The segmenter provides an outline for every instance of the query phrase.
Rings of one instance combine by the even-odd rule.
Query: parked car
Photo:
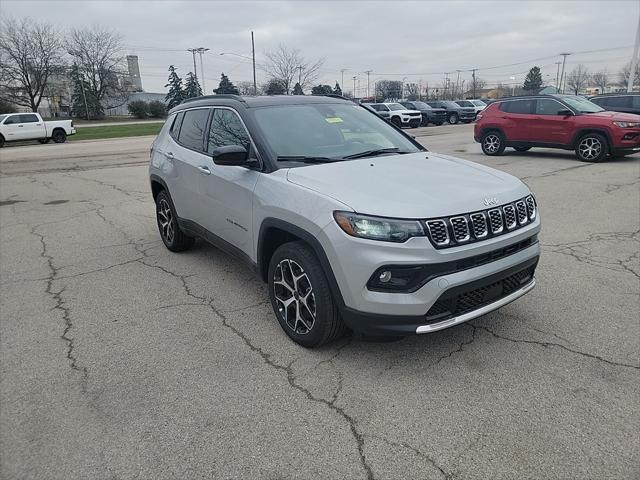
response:
[[[534,274],[540,251],[537,235],[541,227],[536,203],[529,189],[517,178],[481,165],[428,151],[412,137],[345,99],[315,96],[268,96],[243,98],[233,95],[214,95],[187,100],[170,111],[168,119],[152,145],[149,172],[160,237],[169,251],[189,250],[198,236],[245,261],[266,284],[275,316],[284,331],[294,341],[306,347],[316,347],[340,336],[347,327],[370,335],[399,336],[437,331],[483,315],[529,292],[535,285]]]
[[[458,100],[454,102],[456,103],[462,107],[469,107],[474,108],[474,111],[476,115],[480,112],[486,108],[487,104],[483,102],[480,100]]]
[[[417,128],[422,122],[422,114],[418,111],[410,110],[398,103],[392,102],[388,102],[386,103],[379,103],[369,104],[373,109],[380,113],[385,112],[389,112],[389,121],[400,128],[404,127]]]
[[[626,93],[606,94],[590,97],[590,101],[609,111],[614,111],[627,113],[640,114],[640,93],[636,92],[632,92],[630,93]]]
[[[76,133],[72,120],[46,121],[45,123],[39,113],[13,113],[0,115],[0,148],[7,142],[33,140],[37,140],[41,143],[47,143],[50,139],[57,143],[64,143],[67,137]]]
[[[377,110],[376,108],[372,107],[370,103],[360,103],[360,105],[375,113],[382,118],[386,120],[390,120],[390,111],[387,109],[379,109]]]
[[[570,95],[545,95],[514,98],[499,101],[491,104],[479,115],[474,132],[475,140],[481,143],[483,152],[487,155],[499,155],[508,147],[513,147],[516,151],[523,152],[535,147],[558,148],[568,150],[575,150],[578,159],[589,162],[598,162],[604,160],[607,155],[626,155],[640,151],[640,115],[605,111],[599,106],[582,97]]]
[[[476,116],[475,109],[471,107],[462,107],[453,101],[443,101],[431,101],[425,102],[433,108],[442,108],[446,110],[447,114],[447,121],[451,124],[457,124],[458,122],[469,123],[474,120]]]
[[[422,115],[422,126],[426,126],[430,123],[440,126],[445,122],[447,117],[445,109],[437,108],[433,108],[424,102],[420,101],[403,101],[398,102],[407,109],[420,111]]]

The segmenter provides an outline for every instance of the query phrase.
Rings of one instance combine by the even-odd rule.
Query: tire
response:
[[[50,139],[48,138],[42,138],[44,139],[39,139],[38,142],[42,144],[46,144],[49,143]]]
[[[435,125],[438,126],[442,126],[443,124],[443,122],[436,122]]]
[[[402,122],[400,118],[398,117],[392,117],[390,121],[391,121],[392,125],[393,123],[396,127],[401,128],[402,126]]]
[[[56,143],[62,143],[66,142],[67,135],[66,134],[63,130],[57,130],[53,131],[51,139]]]
[[[164,244],[170,251],[179,252],[191,249],[195,243],[195,239],[187,235],[180,230],[177,220],[177,215],[171,199],[168,193],[164,189],[156,196],[156,216],[159,232]]]
[[[454,125],[458,123],[459,119],[458,115],[456,113],[452,113],[448,118],[447,120],[449,124]]]
[[[516,146],[518,147],[513,147],[515,151],[520,152],[525,152],[531,149],[531,147],[530,147]]]
[[[323,269],[312,250],[303,242],[297,241],[281,245],[274,253],[270,260],[268,275],[269,295],[274,312],[282,329],[295,342],[307,348],[317,347],[335,340],[345,333],[346,327],[341,318]]]
[[[593,163],[600,162],[605,159],[608,153],[608,145],[607,140],[603,135],[596,133],[588,133],[579,138],[576,144],[575,152],[578,159],[584,162],[591,162]]]
[[[500,132],[493,130],[483,134],[481,140],[481,144],[482,150],[485,155],[491,156],[495,156],[500,155],[504,152],[505,148],[505,141],[503,136]]]
[[[0,135],[0,148],[2,148],[4,146],[5,142],[4,136]]]

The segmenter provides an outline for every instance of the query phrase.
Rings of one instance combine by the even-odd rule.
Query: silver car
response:
[[[198,237],[240,258],[266,282],[276,318],[289,337],[303,346],[315,347],[337,338],[348,328],[373,336],[396,336],[432,332],[464,322],[505,305],[531,290],[535,284],[534,273],[540,253],[537,235],[541,227],[536,202],[528,188],[517,178],[475,163],[427,151],[423,146],[367,109],[341,98],[313,96],[282,96],[245,98],[231,95],[217,95],[190,100],[173,109],[151,150],[150,179],[161,238],[170,251],[187,251]]]

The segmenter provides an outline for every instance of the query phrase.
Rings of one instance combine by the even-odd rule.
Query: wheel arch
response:
[[[60,131],[67,135],[67,133],[63,127],[54,127],[54,128],[51,132],[51,136],[53,136],[56,132]]]
[[[582,128],[576,132],[572,140],[571,144],[571,148],[575,149],[579,140],[586,134],[593,133],[603,135],[607,142],[606,148],[607,147],[608,152],[611,152],[613,147],[613,142],[609,132],[605,129],[594,127],[588,128]]]
[[[153,173],[150,177],[151,190],[154,201],[159,193],[163,190],[167,191],[170,194],[168,187],[164,181],[158,176]]]
[[[480,134],[480,138],[484,136],[486,134],[491,132],[495,132],[500,133],[505,140],[506,142],[506,137],[503,130],[500,127],[496,126],[486,126],[481,129]]]

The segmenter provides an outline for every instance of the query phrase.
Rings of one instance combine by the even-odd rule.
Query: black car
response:
[[[462,107],[453,101],[442,100],[440,101],[428,101],[427,104],[433,108],[441,108],[446,110],[447,116],[447,121],[451,124],[457,124],[458,122],[469,123],[475,119],[476,114],[474,108],[468,107]]]
[[[421,126],[426,126],[430,123],[437,125],[442,125],[447,119],[447,113],[445,109],[439,108],[433,108],[426,103],[421,101],[403,101],[399,103],[408,109],[413,110],[419,110],[422,114],[422,119]]]
[[[640,115],[640,93],[636,92],[631,92],[629,93],[621,93],[597,95],[589,98],[590,101],[609,111],[613,111],[636,114]]]

